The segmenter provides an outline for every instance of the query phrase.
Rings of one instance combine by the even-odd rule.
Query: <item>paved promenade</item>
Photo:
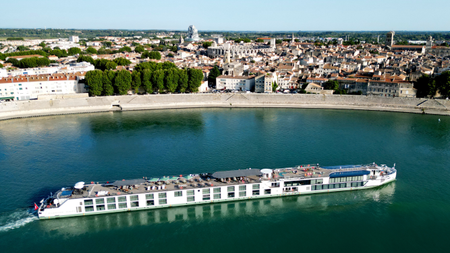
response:
[[[325,95],[303,94],[260,94],[222,93],[209,93],[207,94],[174,94],[142,95],[72,98],[48,100],[17,101],[0,103],[0,120],[28,117],[81,113],[104,112],[118,110],[126,111],[135,110],[190,108],[208,108],[221,107],[228,108],[232,107],[243,108],[275,107],[284,108],[313,108],[382,111],[432,114],[441,115],[450,115],[450,102],[446,100],[423,99],[413,98],[395,98],[349,95]]]

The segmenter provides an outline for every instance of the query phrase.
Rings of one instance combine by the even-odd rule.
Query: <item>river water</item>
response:
[[[0,248],[2,252],[207,252],[251,251],[257,252],[316,251],[349,252],[353,251],[374,252],[447,252],[447,244],[450,227],[450,117],[380,112],[299,109],[239,109],[233,108],[99,113],[0,121]],[[337,193],[256,200],[237,202],[44,221],[38,221],[30,206],[51,192],[79,181],[108,181],[148,177],[157,177],[235,169],[284,167],[307,163],[319,163],[323,165],[360,164],[374,162],[391,166],[396,163],[398,171],[397,181],[376,189]]]

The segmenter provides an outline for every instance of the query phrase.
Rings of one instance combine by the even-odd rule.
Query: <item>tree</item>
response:
[[[157,93],[162,93],[164,89],[164,79],[165,75],[164,70],[157,70],[152,73],[152,78],[151,78],[153,86],[153,90],[159,92]]]
[[[206,49],[212,45],[212,42],[204,42],[203,41],[202,46]]]
[[[133,71],[132,74],[132,82],[131,86],[136,94],[138,93],[139,89],[139,88],[141,85],[141,73],[137,71]]]
[[[164,85],[168,92],[172,93],[176,91],[178,84],[174,79],[175,79],[175,69],[167,69],[166,71],[165,69]]]
[[[255,42],[262,43],[265,41],[262,39],[256,39]]]
[[[198,87],[200,87],[201,83],[201,82],[203,79],[203,72],[201,71],[203,70],[190,68],[189,70],[188,68],[188,79],[189,77],[188,85],[188,89],[192,92],[196,92],[198,91]]]
[[[10,63],[14,66],[19,66],[19,60],[18,60],[14,58],[7,58],[9,59],[5,61],[9,63]]]
[[[74,55],[79,54],[81,53],[81,49],[80,48],[72,47],[73,48],[69,48],[68,53],[68,55]]]
[[[161,66],[162,69],[165,69],[176,68],[176,65],[174,63],[166,61],[167,62],[163,62],[161,65],[161,63],[157,65]]]
[[[103,72],[99,70],[95,70],[91,71],[88,71],[85,76],[85,80],[86,84],[88,87],[90,96],[99,96],[102,94],[103,88]]]
[[[145,51],[144,47],[142,46],[136,46],[134,50],[136,52],[141,53]]]
[[[47,47],[46,46],[45,42],[42,41],[39,45],[40,46],[43,48]]]
[[[416,82],[414,84],[414,88],[417,89],[416,96],[416,97],[421,98],[427,97],[429,95],[433,95],[435,94],[431,94],[431,86],[435,86],[431,83],[434,81],[430,76],[425,74],[418,78]]]
[[[214,66],[214,67],[210,72],[208,76],[208,82],[209,86],[214,87],[216,87],[216,78],[221,75],[221,72],[217,66]]]
[[[120,47],[119,52],[131,52],[132,51],[130,47],[126,46],[125,46],[121,48]]]
[[[446,71],[435,77],[436,85],[442,97],[450,97],[450,71]]]
[[[113,60],[117,65],[122,66],[127,66],[131,64],[131,60],[130,62],[129,60],[122,57],[118,58],[117,58]]]
[[[152,74],[151,70],[149,69],[143,69],[141,73],[142,73],[142,86],[147,93],[153,93],[153,88],[151,80]]]
[[[275,92],[276,92],[276,91],[278,87],[277,83],[274,81],[272,84],[272,91]]]
[[[189,78],[186,70],[182,69],[181,69],[179,71],[178,69],[178,74],[179,78],[178,81],[178,90],[183,93],[187,90],[188,86],[188,84]]]
[[[112,42],[108,41],[104,41],[103,43],[102,41],[102,45],[106,47],[111,47],[112,46]]]
[[[339,82],[336,80],[328,80],[328,81],[324,83],[323,87],[325,88],[323,89],[330,90],[339,90]]]
[[[106,70],[103,72],[103,76],[102,80],[103,84],[103,88],[102,95],[106,96],[113,95],[114,93],[114,88],[113,84],[115,75],[115,72],[114,71]]]
[[[93,58],[89,56],[81,55],[77,58],[77,62],[88,62],[94,65],[95,65],[95,62]]]
[[[121,95],[126,95],[130,89],[131,88],[132,78],[132,77],[129,71],[125,70],[121,70],[116,73],[116,76],[114,80],[114,86],[116,91]]]
[[[105,70],[113,70],[117,68],[117,64],[116,63],[112,61],[108,61],[105,66]]]
[[[0,68],[3,68],[4,67],[1,63],[0,66]]]
[[[144,51],[146,52],[142,53],[141,58],[146,58],[159,60],[161,59],[161,55],[160,52],[154,51]]]
[[[21,45],[17,47],[17,50],[21,51],[25,51],[29,50],[29,48],[22,45]]]
[[[90,54],[97,54],[97,50],[95,49],[96,48],[90,47],[86,49],[86,52]]]

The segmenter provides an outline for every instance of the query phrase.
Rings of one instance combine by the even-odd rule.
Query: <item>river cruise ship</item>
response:
[[[390,167],[373,163],[368,165],[327,166],[311,165],[302,165],[293,167],[276,169],[248,169],[170,177],[133,179],[110,182],[78,182],[72,187],[65,187],[46,198],[42,199],[39,206],[35,205],[40,219],[47,219],[121,212],[213,203],[229,201],[237,201],[258,198],[280,197],[293,195],[323,193],[366,189],[380,186],[395,180],[397,172],[394,166]]]

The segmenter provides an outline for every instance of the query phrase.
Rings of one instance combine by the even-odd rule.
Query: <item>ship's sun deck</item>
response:
[[[145,179],[131,180],[117,181],[113,183],[102,183],[94,182],[87,184],[81,189],[67,188],[57,193],[59,198],[71,198],[69,199],[110,196],[147,193],[167,191],[197,189],[226,186],[231,186],[247,184],[254,184],[269,180],[273,181],[280,180],[289,181],[290,179],[294,180],[327,177],[332,173],[345,171],[366,170],[377,170],[381,168],[376,165],[368,165],[366,166],[356,166],[349,168],[336,168],[332,169],[313,166],[300,166],[273,170],[271,178],[265,177],[262,175],[252,175],[237,177],[213,178],[211,174],[193,175],[186,178],[178,177],[172,180],[168,179],[154,181]]]

